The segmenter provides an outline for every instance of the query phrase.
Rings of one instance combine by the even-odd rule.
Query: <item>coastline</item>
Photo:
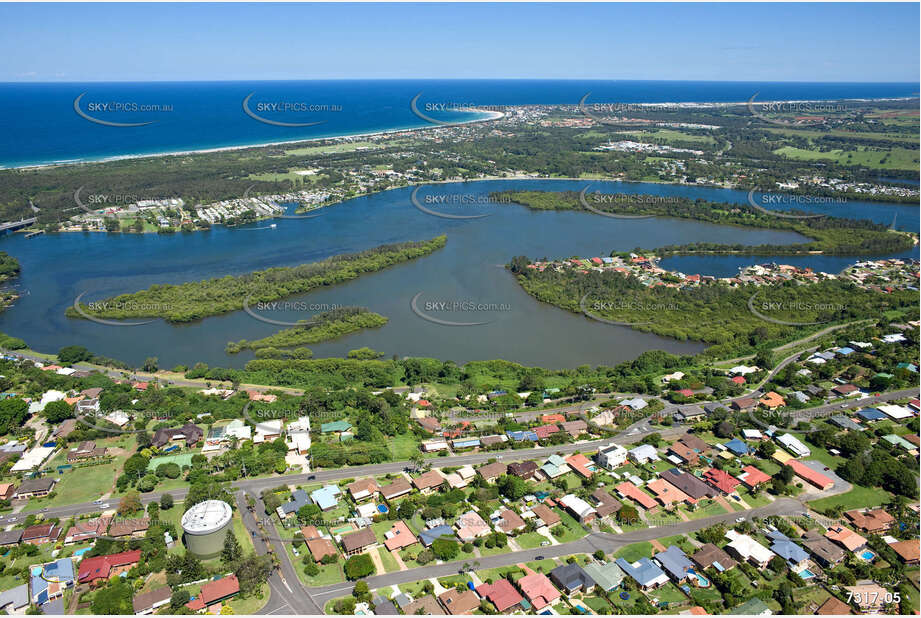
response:
[[[206,154],[275,146],[283,146],[349,138],[370,137],[412,131],[423,131],[429,129],[445,128],[441,125],[422,124],[411,127],[387,129],[369,132],[347,133],[329,136],[277,141],[199,149],[159,152],[155,153],[118,155],[96,159],[67,160],[47,163],[7,166],[0,166],[0,172],[10,170],[37,170],[47,168],[89,164],[96,164],[127,160],[162,157]],[[500,111],[472,110],[478,113],[487,114],[487,116],[473,119],[454,122],[452,126],[473,124],[498,120],[506,115]]]
[[[296,144],[306,144],[319,141],[349,138],[371,137],[410,131],[417,131],[494,121],[505,117],[505,113],[493,110],[472,108],[470,111],[487,115],[484,117],[453,122],[446,125],[438,125],[423,123],[417,126],[377,130],[289,140],[263,142],[207,148],[157,152],[153,153],[132,153],[98,158],[61,160],[52,162],[5,166],[0,165],[0,172],[11,170],[37,170],[45,168],[102,163],[147,158],[207,154],[273,146],[288,146]],[[764,100],[728,102],[684,101],[674,101],[631,103],[616,102],[622,105],[629,105],[637,108],[662,106],[666,105],[691,109],[703,109],[720,108],[751,105],[839,102],[854,102],[863,103],[905,101],[913,100],[918,97],[905,96],[900,97],[814,99]],[[523,104],[519,106],[509,105],[505,107],[580,107],[579,103],[558,103],[556,104]],[[583,105],[610,104],[610,102],[596,101],[587,103]]]

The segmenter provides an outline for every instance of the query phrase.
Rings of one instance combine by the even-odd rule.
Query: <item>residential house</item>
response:
[[[533,480],[537,471],[539,469],[536,463],[532,461],[525,461],[523,462],[516,462],[508,465],[508,474],[516,476],[525,480]]]
[[[341,536],[341,542],[344,550],[347,556],[351,556],[359,554],[372,547],[376,546],[378,542],[374,531],[370,528],[363,528],[363,529]]]
[[[786,561],[789,568],[795,572],[799,572],[806,567],[809,556],[808,552],[795,543],[780,531],[775,530],[768,533],[768,538],[772,540],[771,550]]]
[[[547,506],[543,504],[539,504],[532,507],[531,510],[543,524],[550,528],[560,523],[561,519],[559,515]]]
[[[319,537],[321,538],[315,538],[307,539],[306,543],[308,550],[315,561],[318,562],[322,561],[325,556],[338,556],[338,552],[333,542],[327,538]]]
[[[606,447],[600,448],[596,457],[598,464],[608,470],[613,470],[627,462],[628,450],[618,444],[614,444]]]
[[[240,592],[239,581],[236,575],[229,575],[218,580],[212,581],[205,584],[201,588],[199,596],[193,601],[186,604],[186,607],[196,612],[205,610],[230,599]]]
[[[755,399],[747,398],[740,398],[740,399],[732,401],[730,405],[733,410],[738,411],[750,411],[754,409],[758,403]]]
[[[732,615],[759,616],[764,616],[773,615],[772,611],[764,601],[758,597],[753,597],[744,603],[730,610],[727,614]]]
[[[703,473],[703,479],[709,484],[723,494],[732,494],[740,483],[740,481],[733,477],[726,471],[715,468],[710,468]]]
[[[682,503],[692,504],[697,501],[691,499],[689,496],[662,478],[657,478],[646,484],[647,489],[652,492],[661,504],[666,507]]]
[[[786,433],[777,437],[776,440],[782,447],[796,457],[809,457],[812,451],[802,442],[792,434]]]
[[[32,603],[41,606],[55,599],[63,597],[65,590],[73,586],[75,579],[72,560],[68,557],[40,565],[30,567],[31,579],[30,591]]]
[[[583,478],[587,479],[591,477],[595,470],[594,463],[584,455],[580,453],[576,453],[567,457],[565,460],[570,468]]]
[[[442,432],[442,427],[438,419],[427,416],[415,419],[422,429],[432,434],[436,434]]]
[[[419,541],[404,521],[399,520],[394,523],[389,531],[384,534],[385,538],[384,545],[389,551],[400,550],[415,544]]]
[[[843,561],[845,556],[844,550],[829,539],[821,535],[817,532],[813,530],[808,530],[802,541],[803,545],[817,563],[824,568],[831,568]]]
[[[22,535],[21,542],[35,545],[39,545],[57,540],[61,534],[62,530],[56,523],[40,523],[24,529]]]
[[[597,514],[596,510],[592,507],[584,500],[572,494],[568,494],[559,499],[560,504],[581,523],[588,523],[592,521],[596,518]]]
[[[0,592],[0,612],[6,615],[19,614],[25,614],[30,603],[29,590],[28,584],[24,583],[14,588]]]
[[[45,497],[52,491],[57,479],[50,477],[43,477],[41,478],[27,479],[23,481],[13,494],[14,499],[25,499]]]
[[[506,534],[514,534],[526,529],[526,524],[519,514],[509,509],[505,509],[499,514],[499,518],[495,523],[495,527],[502,532]]]
[[[782,396],[774,391],[770,391],[759,399],[759,404],[771,410],[773,410],[786,405],[786,403]]]
[[[339,487],[335,485],[328,485],[311,492],[310,496],[310,500],[320,508],[324,512],[331,510],[338,505],[338,498],[341,494]]]
[[[412,486],[409,481],[402,477],[399,477],[390,484],[382,487],[380,489],[381,496],[388,502],[408,494],[412,491]]]
[[[64,545],[79,543],[86,541],[94,540],[99,537],[105,535],[111,521],[111,517],[97,517],[86,520],[75,521],[74,525],[65,533]]]
[[[561,429],[567,433],[573,438],[575,438],[587,432],[588,428],[586,421],[579,419],[570,421],[560,423]]]
[[[203,430],[192,423],[188,423],[178,428],[161,428],[156,430],[151,441],[152,445],[158,448],[162,448],[170,444],[180,442],[184,442],[186,447],[191,447],[198,443],[204,436]]]
[[[644,464],[653,461],[658,461],[660,459],[654,446],[649,444],[642,444],[628,451],[630,459],[639,464]]]
[[[688,578],[695,565],[682,550],[677,546],[671,545],[664,551],[655,554],[654,559],[668,574],[676,583],[684,583]]]
[[[829,596],[826,600],[815,612],[816,615],[847,615],[852,614],[851,606],[834,596]]]
[[[850,418],[842,414],[838,414],[829,418],[830,423],[838,427],[851,431],[863,431],[863,427]]]
[[[691,423],[704,419],[707,415],[705,410],[701,407],[697,405],[692,405],[681,408],[674,413],[674,417],[678,422]]]
[[[506,464],[497,461],[497,462],[487,464],[482,466],[477,469],[477,473],[486,481],[493,481],[500,476],[506,474],[508,466]]]
[[[615,490],[621,498],[628,498],[632,500],[637,504],[647,510],[651,510],[657,508],[655,500],[647,494],[643,492],[635,485],[627,480],[615,486]]]
[[[561,593],[554,587],[550,579],[541,573],[535,573],[529,569],[526,569],[529,573],[519,579],[516,583],[519,589],[531,604],[534,609],[538,611],[554,603],[561,597]]]
[[[107,533],[111,537],[121,540],[127,540],[130,538],[143,538],[149,528],[150,518],[140,518],[119,520],[111,524]]]
[[[2,483],[0,486],[0,500],[12,500],[15,490],[15,485],[12,483]]]
[[[141,557],[141,549],[114,554],[84,558],[80,561],[77,579],[78,583],[92,586],[107,581],[111,577],[127,572],[139,564]]]
[[[563,590],[568,594],[572,594],[580,591],[585,592],[590,591],[596,584],[589,574],[577,563],[568,563],[557,567],[552,570],[549,575],[552,582],[559,588]]]
[[[374,479],[368,478],[357,480],[347,486],[347,489],[353,500],[356,502],[376,497],[381,490]]]
[[[693,467],[698,465],[699,461],[699,456],[697,452],[681,442],[678,441],[668,447],[667,454],[678,458],[679,461],[685,465]]]
[[[896,520],[882,508],[867,510],[853,510],[844,512],[844,517],[848,519],[853,525],[864,533],[873,534],[880,534],[888,530]]]
[[[556,454],[552,454],[541,467],[541,472],[545,475],[547,479],[554,479],[571,471],[564,458]]]
[[[693,475],[677,468],[672,468],[663,472],[661,477],[689,496],[693,500],[698,501],[704,498],[711,498],[717,495],[716,490],[705,482]]]
[[[748,445],[743,441],[737,438],[735,438],[725,443],[723,446],[736,456],[740,456],[748,455],[750,451]]]
[[[422,530],[419,534],[419,539],[425,547],[430,547],[434,541],[440,538],[447,538],[455,541],[457,537],[455,536],[454,531],[450,526],[442,524]]]
[[[19,544],[23,535],[23,529],[19,528],[15,528],[10,530],[4,530],[0,531],[0,547],[8,547]]]
[[[769,481],[771,477],[759,469],[752,465],[748,465],[741,469],[742,471],[737,478],[749,488],[753,488],[762,483]]]
[[[910,539],[893,542],[888,545],[897,553],[903,562],[907,565],[919,565],[919,552],[921,552],[921,542],[917,539]]]
[[[429,494],[441,487],[445,480],[441,473],[437,470],[433,469],[413,479],[413,485],[424,494]]]
[[[80,443],[77,447],[68,451],[67,456],[68,463],[74,463],[99,459],[106,456],[107,450],[105,447],[96,448],[96,443],[92,441],[85,441]]]
[[[866,547],[867,541],[863,536],[843,526],[838,525],[829,527],[825,533],[825,537],[841,546],[846,550],[854,552]]]
[[[523,597],[507,579],[499,578],[491,584],[482,584],[476,587],[477,594],[491,603],[499,614],[509,614],[520,609]]]
[[[596,503],[594,507],[597,513],[598,517],[602,518],[618,512],[623,504],[602,488],[598,487],[591,495],[592,498]]]
[[[486,536],[492,532],[490,527],[476,511],[471,510],[457,517],[455,524],[457,532],[457,537],[463,542],[470,542],[478,538]]]
[[[743,562],[747,562],[761,569],[766,568],[768,564],[775,554],[770,550],[759,543],[749,536],[741,534],[733,530],[729,530],[725,535],[730,541],[725,548],[728,553]]]
[[[624,572],[614,561],[605,563],[592,562],[584,566],[583,569],[595,582],[597,586],[608,592],[613,591],[621,585],[625,576]]]
[[[449,615],[468,615],[472,614],[479,609],[480,599],[474,591],[467,589],[460,591],[454,588],[450,588],[446,591],[437,597],[439,601]]]
[[[624,558],[618,558],[616,561],[617,566],[628,576],[632,578],[642,590],[649,590],[657,588],[669,581],[669,576],[650,559],[645,557],[633,563],[628,563]]]
[[[712,543],[706,543],[701,546],[698,551],[691,555],[691,560],[702,570],[712,567],[721,572],[728,570],[736,566],[737,562],[727,553],[722,549]]]

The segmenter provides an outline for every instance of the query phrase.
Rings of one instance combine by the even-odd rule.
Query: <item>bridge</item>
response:
[[[8,222],[0,224],[0,234],[11,231],[27,227],[33,224],[37,221],[37,217],[33,217],[28,219],[23,219],[19,221]]]

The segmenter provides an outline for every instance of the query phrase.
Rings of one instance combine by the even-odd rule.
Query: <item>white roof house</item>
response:
[[[761,432],[756,429],[742,429],[743,436],[747,439],[760,439],[763,437]]]
[[[634,410],[640,410],[647,407],[648,403],[641,398],[633,398],[631,399],[625,399],[620,401],[619,404],[620,405],[629,407]]]
[[[811,454],[811,450],[797,438],[791,434],[787,433],[788,434],[783,434],[776,438],[779,444],[792,454],[798,457],[806,457]]]
[[[903,334],[898,333],[893,334],[889,334],[882,337],[882,340],[887,343],[898,343],[906,341],[906,339]]]
[[[302,416],[291,422],[286,427],[287,434],[298,433],[309,433],[311,428],[310,420],[309,416]]]
[[[730,530],[724,535],[731,541],[726,547],[732,549],[737,556],[746,561],[761,565],[765,565],[772,559],[775,554],[769,549],[760,544],[749,536],[741,534],[734,530]]]
[[[911,417],[913,414],[911,410],[905,406],[895,405],[877,405],[876,408],[877,409],[893,419],[898,420]]]
[[[622,465],[626,462],[628,455],[628,451],[623,447],[617,444],[615,444],[599,449],[596,459],[599,464],[608,470],[612,470]]]
[[[124,411],[118,410],[112,412],[105,416],[105,420],[119,427],[124,427],[130,420],[130,418]]]
[[[21,458],[17,461],[11,469],[12,472],[30,471],[40,466],[51,454],[55,452],[56,447],[46,447],[38,446],[22,454]]]
[[[569,510],[574,513],[577,514],[580,519],[584,519],[596,513],[596,510],[585,501],[578,497],[572,494],[567,494],[560,499],[560,503]]]
[[[254,443],[261,443],[265,441],[269,438],[277,437],[281,435],[282,427],[282,420],[278,419],[274,419],[257,423],[255,429],[255,434]]]
[[[731,375],[745,375],[757,372],[760,369],[756,366],[750,366],[741,365],[730,368],[727,372]]]
[[[643,444],[629,451],[629,457],[638,463],[645,463],[649,461],[657,461],[660,459],[654,446],[647,444]]]

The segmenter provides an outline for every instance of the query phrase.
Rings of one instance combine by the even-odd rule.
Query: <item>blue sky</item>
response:
[[[103,81],[392,78],[566,78],[761,81],[917,81],[919,73],[919,3],[760,4],[143,4],[0,4],[0,81]]]

